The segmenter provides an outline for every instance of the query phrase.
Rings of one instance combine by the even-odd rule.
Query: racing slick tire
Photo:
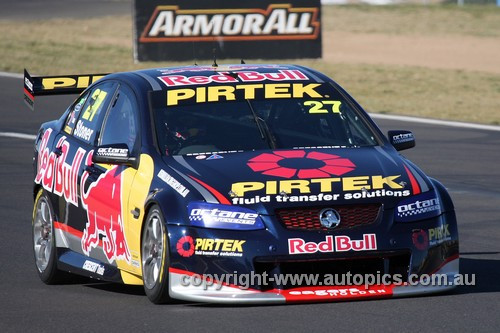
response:
[[[161,304],[170,302],[168,279],[168,240],[165,221],[158,205],[153,205],[150,209],[143,225],[141,247],[142,276],[145,292],[150,301],[156,304]]]
[[[49,198],[43,189],[39,189],[36,196],[33,210],[32,229],[34,257],[37,270],[39,276],[42,281],[47,284],[56,284],[66,282],[71,274],[62,271],[57,268],[56,249],[54,230],[54,211]]]

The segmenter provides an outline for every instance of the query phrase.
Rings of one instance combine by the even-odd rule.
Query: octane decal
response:
[[[120,259],[130,262],[130,254],[125,235],[122,213],[121,188],[122,183],[121,174],[119,165],[114,167],[101,174],[97,180],[91,184],[85,193],[84,186],[89,175],[87,171],[84,172],[81,179],[81,198],[83,207],[87,210],[87,215],[88,221],[85,227],[81,241],[83,252],[88,256],[92,248],[98,247],[100,238],[102,238],[103,250],[106,257],[110,263],[116,259]],[[87,157],[87,165],[91,164],[92,156],[91,152]]]
[[[430,191],[423,194],[403,200],[397,207],[396,221],[401,222],[411,222],[431,218],[440,215],[442,211],[440,203],[434,191]]]
[[[259,216],[256,212],[242,207],[224,205],[208,204],[201,202],[193,202],[188,204],[189,220],[192,225],[207,228],[214,228],[240,230],[252,230],[263,229],[264,225]]]
[[[316,98],[324,97],[315,90],[322,84],[312,83],[308,84],[296,83],[278,83],[276,84],[246,84],[202,87],[177,89],[167,90],[167,106],[173,106],[178,105],[182,102],[200,103],[226,101],[241,100],[251,100],[256,98],[256,96],[261,96],[265,99],[286,98],[303,98],[305,97]]]
[[[48,144],[52,131],[51,129],[47,129],[43,135],[38,149],[37,168],[37,173],[35,179],[35,183],[40,184],[47,190],[65,198],[66,201],[78,207],[77,180],[81,163],[85,154],[85,150],[78,148],[71,164],[66,163],[67,156],[70,149],[70,145],[64,136],[58,141],[56,145],[61,151],[59,156],[55,153],[49,151]]]
[[[400,133],[402,134],[394,135],[392,138],[393,142],[396,144],[404,143],[408,142],[413,141],[415,140],[414,135],[411,133]]]
[[[376,234],[363,234],[363,239],[359,240],[351,240],[349,236],[326,236],[326,240],[318,243],[305,241],[301,238],[296,238],[288,239],[289,254],[312,254],[318,252],[328,253],[333,252],[362,251],[375,250],[377,249]]]
[[[267,73],[261,73],[254,71],[226,72],[221,72],[219,71],[215,74],[207,76],[194,76],[174,75],[162,76],[158,78],[167,86],[170,87],[176,86],[197,85],[201,85],[213,83],[225,83],[232,82],[236,83],[241,82],[259,82],[268,80],[269,81],[285,81],[308,80],[308,78],[305,74],[298,70],[278,70],[277,72]]]
[[[356,165],[346,158],[341,158],[337,155],[313,151],[306,154],[305,150],[290,150],[288,151],[276,151],[273,153],[263,153],[249,160],[247,164],[253,171],[260,172],[265,175],[286,178],[297,177],[301,179],[312,178],[319,178],[330,177],[331,175],[340,176],[355,169]]]
[[[289,4],[270,4],[266,10],[255,8],[217,9],[181,9],[177,6],[157,6],[140,37],[139,42],[169,42],[192,41],[212,41],[216,38],[222,38],[226,41],[264,40],[316,39],[319,33],[318,8],[294,8]]]
[[[193,255],[216,256],[221,256],[242,257],[243,253],[243,246],[246,242],[246,240],[225,239],[199,238],[194,239],[190,236],[184,236],[178,240],[176,246],[177,252],[184,257],[189,257]]]

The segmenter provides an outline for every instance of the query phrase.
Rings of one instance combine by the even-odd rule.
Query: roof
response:
[[[305,81],[317,83],[322,83],[329,79],[321,73],[302,66],[283,64],[228,64],[230,65],[208,66],[188,66],[157,68],[140,70],[134,72],[149,81],[155,90],[164,90],[179,87],[214,84],[266,83],[273,82],[273,83],[299,81]]]

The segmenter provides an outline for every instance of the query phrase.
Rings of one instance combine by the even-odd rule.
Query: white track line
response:
[[[15,73],[4,72],[0,72],[0,77],[16,78],[23,79],[24,77],[24,75],[23,74]]]
[[[0,132],[0,137],[6,137],[17,138],[21,139],[30,140],[34,141],[36,139],[36,135],[26,134],[22,133],[10,132]]]
[[[439,125],[452,127],[465,128],[484,130],[495,131],[500,131],[500,126],[478,124],[461,122],[440,120],[434,119],[422,118],[406,116],[381,114],[371,113],[370,114],[371,117],[377,119],[383,119],[401,121],[405,122],[422,123],[434,125]]]

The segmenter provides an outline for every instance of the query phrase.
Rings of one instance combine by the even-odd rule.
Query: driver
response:
[[[166,153],[175,153],[189,146],[200,145],[205,145],[206,143],[205,137],[207,133],[207,126],[200,120],[193,116],[187,115],[173,118],[165,124],[169,139],[173,144],[168,144],[169,148]]]
[[[173,130],[171,127],[171,132],[174,137],[181,140],[186,141],[190,138],[190,142],[195,140],[198,141],[199,137],[197,136],[202,136],[206,135],[206,127],[201,124],[201,122],[192,116],[182,116],[177,119],[174,125]]]

